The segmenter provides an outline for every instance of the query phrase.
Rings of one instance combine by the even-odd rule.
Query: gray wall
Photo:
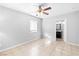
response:
[[[50,18],[44,18],[43,21],[43,33],[44,37],[49,39],[53,41],[56,41],[56,19],[52,17],[48,17]]]
[[[70,42],[74,43],[79,44],[79,11],[75,11],[77,12],[74,12],[70,14],[68,14],[67,19],[67,42]]]
[[[76,12],[72,12],[67,14],[61,15],[56,17],[57,20],[64,20],[64,41],[67,42],[72,43],[79,44],[79,25],[78,27],[79,23],[79,11],[74,11]]]
[[[56,33],[56,26],[55,28],[56,24],[56,20],[64,20],[64,41],[67,42],[79,44],[79,11],[74,11],[76,12],[73,12],[66,14],[58,16],[56,16],[44,19],[43,26],[44,36],[47,37],[49,37],[45,35],[45,34],[49,35],[52,39],[53,40],[55,41],[56,39],[56,35],[55,37]]]
[[[10,9],[0,6],[0,50],[1,50],[11,47],[15,45],[29,41],[35,39],[40,39],[41,31],[40,26],[41,28],[40,23],[41,20],[40,19],[26,14],[16,11]],[[31,32],[30,29],[30,20],[34,20],[38,22],[38,28],[37,32]]]

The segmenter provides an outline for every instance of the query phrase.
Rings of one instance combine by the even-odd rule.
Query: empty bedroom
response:
[[[79,23],[79,3],[0,3],[0,56],[79,56],[79,25],[78,27]]]

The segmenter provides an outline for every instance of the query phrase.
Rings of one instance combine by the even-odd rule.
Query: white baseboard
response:
[[[79,46],[79,44],[71,42],[65,41],[65,43],[77,46]]]
[[[52,36],[46,33],[44,33],[44,37],[42,38],[48,39],[52,41],[56,41],[56,38],[52,38]]]
[[[27,43],[27,44],[32,42],[33,41],[37,40],[39,39],[35,39],[21,43],[15,45],[4,49],[0,50],[0,52],[3,52],[8,50],[11,49],[15,48],[22,45]]]

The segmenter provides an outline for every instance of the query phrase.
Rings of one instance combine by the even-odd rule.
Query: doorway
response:
[[[64,33],[63,35],[64,31],[64,26],[63,21],[57,21],[56,24],[56,41],[62,41],[64,37]]]

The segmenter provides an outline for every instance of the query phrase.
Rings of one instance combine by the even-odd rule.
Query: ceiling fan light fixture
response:
[[[37,12],[35,12],[39,15],[37,16],[41,15],[46,14],[44,15],[49,15],[48,11],[52,9],[49,5],[48,3],[38,3],[37,6]]]

